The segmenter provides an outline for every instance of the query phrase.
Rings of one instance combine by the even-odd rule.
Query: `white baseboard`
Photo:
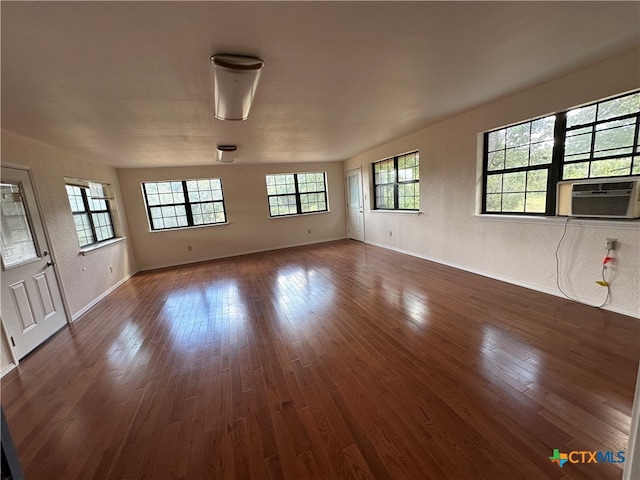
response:
[[[106,291],[86,305],[72,316],[72,323],[76,320],[116,289],[138,272],[136,271],[123,278],[111,287]]]
[[[389,250],[408,255],[461,270],[479,275],[496,280],[530,289],[562,298],[567,299],[567,297],[557,290],[526,282],[505,277],[481,270],[431,257],[394,247],[370,241],[366,241],[365,243]],[[640,319],[640,313],[626,308],[613,305],[604,305],[603,309],[635,318]],[[591,301],[587,299],[576,298],[581,303],[592,305]]]
[[[185,262],[179,262],[142,268],[138,271],[147,271],[165,268],[168,268],[204,262],[226,258],[265,252],[279,250],[289,248],[311,245],[347,239],[347,236],[342,237],[332,238],[300,243],[284,245],[272,248],[260,249],[236,252],[232,253],[233,254],[206,257]]]

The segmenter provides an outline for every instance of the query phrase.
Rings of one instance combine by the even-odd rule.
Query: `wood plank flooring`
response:
[[[336,479],[620,479],[622,464],[567,463],[562,469],[548,459],[556,447],[560,451],[626,451],[640,343],[640,321],[353,241],[340,241],[137,274],[68,328],[63,330],[2,379],[2,400],[27,479]]]

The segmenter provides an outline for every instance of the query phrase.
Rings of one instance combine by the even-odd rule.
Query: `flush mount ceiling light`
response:
[[[244,120],[248,117],[251,105],[264,63],[261,59],[255,57],[225,54],[211,56],[210,61],[213,68],[214,96],[214,116],[221,120]]]
[[[217,150],[216,161],[223,163],[230,163],[234,161],[236,157],[238,147],[234,145],[217,145]]]

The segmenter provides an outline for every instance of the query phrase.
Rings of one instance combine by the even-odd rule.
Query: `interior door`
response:
[[[355,170],[348,171],[346,175],[347,199],[348,238],[358,240],[364,242],[365,238],[364,231],[364,224],[363,203],[361,173],[360,168]]]
[[[17,359],[22,358],[66,324],[67,320],[63,305],[61,292],[54,270],[54,263],[51,257],[28,171],[2,166],[1,171],[0,196],[1,246],[2,275],[1,284],[1,310],[14,352]]]

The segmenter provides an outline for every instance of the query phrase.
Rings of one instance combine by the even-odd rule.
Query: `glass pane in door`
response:
[[[360,208],[360,193],[359,188],[358,175],[352,175],[348,177],[349,187],[349,207],[355,209]]]
[[[27,213],[23,201],[20,189],[20,184],[16,183],[3,183],[0,186],[1,253],[4,267],[8,268],[25,263],[31,260],[38,258],[36,247],[31,230]]]

